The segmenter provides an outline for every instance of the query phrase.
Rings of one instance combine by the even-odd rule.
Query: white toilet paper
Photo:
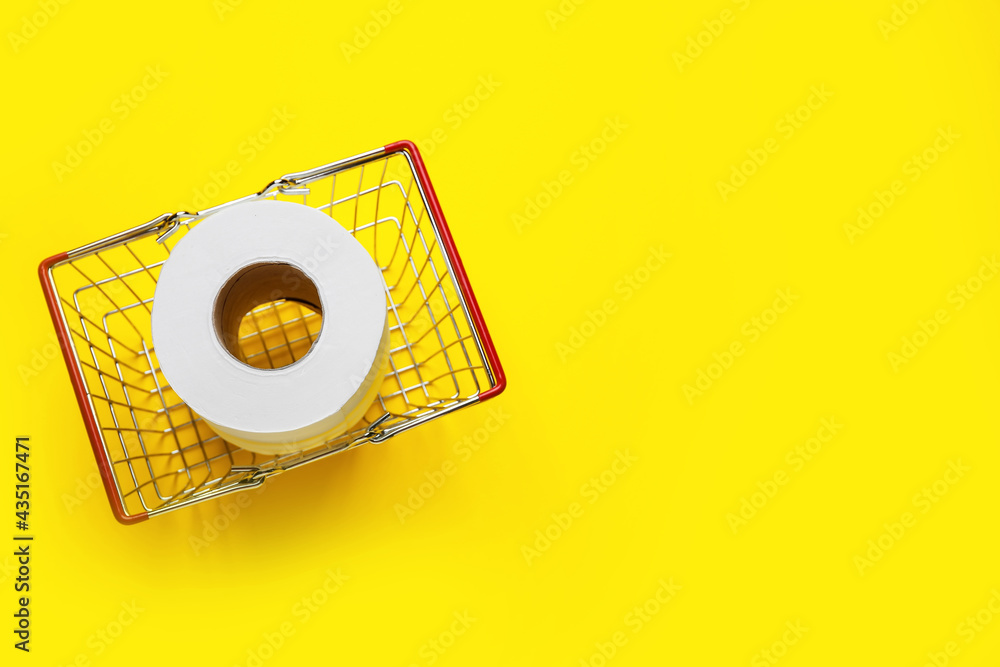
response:
[[[152,338],[160,368],[174,391],[224,439],[246,449],[265,454],[278,454],[313,447],[346,431],[359,420],[377,395],[388,360],[388,333],[385,290],[381,273],[365,249],[336,221],[309,206],[285,202],[262,200],[233,206],[205,219],[180,240],[159,272],[152,312]],[[322,327],[310,350],[293,364],[277,369],[257,369],[241,361],[236,332],[243,316],[257,305],[282,298],[303,301],[322,313]]]

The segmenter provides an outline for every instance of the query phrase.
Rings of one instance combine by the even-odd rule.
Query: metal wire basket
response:
[[[145,224],[43,261],[38,271],[104,485],[117,520],[128,524],[228,493],[260,485],[267,477],[368,442],[378,443],[438,417],[499,394],[505,388],[505,376],[416,145],[411,142],[403,141],[306,171],[284,175],[259,192],[198,212],[165,214]],[[157,275],[175,243],[204,217],[237,203],[262,198],[296,201],[326,212],[354,235],[380,267],[385,285],[391,352],[390,365],[377,399],[360,422],[348,432],[314,449],[270,457],[243,450],[217,437],[172,390],[159,369],[150,336],[150,317]],[[247,315],[240,330],[241,346],[249,364],[264,368],[283,366],[305,354],[320,329],[321,316],[293,301],[278,301],[260,306]]]

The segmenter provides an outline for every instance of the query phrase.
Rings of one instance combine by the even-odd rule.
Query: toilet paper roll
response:
[[[360,419],[377,395],[388,361],[388,333],[385,290],[381,272],[367,252],[338,222],[309,206],[262,199],[228,208],[205,219],[178,242],[159,273],[152,310],[152,339],[161,371],[173,390],[224,439],[245,449],[266,454],[280,454],[312,447],[343,433]],[[309,351],[294,363],[278,369],[257,369],[239,359],[238,328],[243,315],[261,304],[283,298],[303,302],[322,314],[321,330]]]

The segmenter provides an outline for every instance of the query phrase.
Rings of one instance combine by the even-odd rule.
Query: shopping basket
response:
[[[369,442],[378,443],[446,414],[500,394],[507,381],[419,152],[413,142],[403,141],[309,170],[286,174],[258,192],[202,211],[166,214],[121,233],[43,260],[39,275],[108,498],[118,521],[129,524],[229,493],[261,485],[270,476]],[[346,228],[369,252],[381,270],[385,286],[390,339],[390,364],[377,398],[364,417],[352,430],[316,448],[278,456],[255,454],[223,441],[173,392],[158,367],[150,333],[150,318],[157,276],[173,245],[200,220],[233,204],[264,198],[298,202],[325,212]],[[244,317],[239,340],[247,363],[263,368],[283,366],[304,355],[319,332],[321,316],[297,302],[280,300],[259,306]]]

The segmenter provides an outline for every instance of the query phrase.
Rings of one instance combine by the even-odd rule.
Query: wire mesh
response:
[[[125,516],[156,514],[263,482],[264,477],[370,441],[379,441],[477,400],[481,393],[496,382],[442,240],[441,231],[407,152],[378,152],[336,164],[281,178],[262,192],[198,214],[180,214],[167,236],[161,227],[140,227],[71,254],[51,268],[51,279],[71,343],[72,356],[82,376],[83,391],[99,431],[98,457],[104,455]],[[332,224],[342,224],[369,252],[383,273],[390,335],[390,365],[376,400],[356,427],[319,447],[279,456],[257,455],[222,440],[175,394],[159,369],[149,333],[156,279],[172,248],[190,229],[219,208],[251,198],[269,198],[306,204],[330,215]],[[303,356],[319,332],[322,316],[297,302],[280,300],[260,306],[246,315],[240,329],[240,344],[248,363],[261,368],[281,367]]]

